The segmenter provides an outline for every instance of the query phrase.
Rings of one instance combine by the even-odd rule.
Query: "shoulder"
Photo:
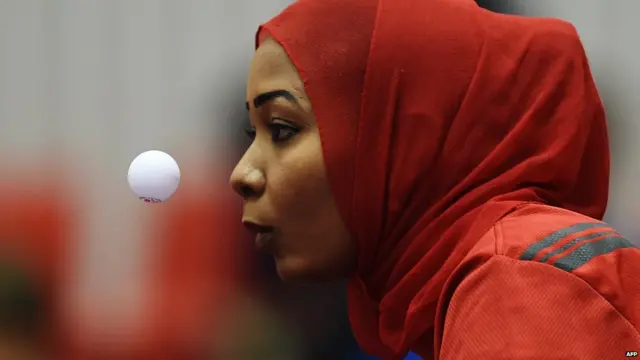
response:
[[[612,350],[623,351],[623,346],[635,350],[640,344],[640,336],[636,327],[595,289],[586,282],[570,273],[552,266],[537,262],[520,260],[500,255],[495,255],[464,278],[449,299],[440,335],[440,353],[442,359],[480,358],[484,359],[543,358],[569,358],[602,359],[617,358],[621,355]],[[555,349],[551,354],[548,349]]]
[[[601,272],[609,270],[640,271],[640,249],[609,224],[568,210],[537,204],[526,204],[517,208],[496,223],[477,243],[465,260],[469,262],[472,258],[482,256],[485,260],[495,255],[501,255],[509,258],[546,264],[578,276],[584,275],[588,270]],[[639,268],[613,268],[616,262],[627,260]],[[611,261],[601,261],[607,258]],[[593,264],[598,264],[596,269]]]
[[[628,250],[631,254],[640,255],[637,248],[614,228],[607,223],[567,210],[539,204],[527,204],[517,209],[502,219],[494,225],[492,233],[487,235],[492,237],[496,244],[496,253],[505,256],[526,261],[536,261],[549,264],[570,272],[578,268],[599,256],[622,250]]]
[[[530,204],[521,207],[498,222],[485,237],[484,242],[495,242],[495,255],[503,257],[502,262],[509,260],[511,266],[519,268],[529,266],[540,267],[546,276],[563,277],[584,283],[590,287],[633,323],[636,328],[640,328],[640,298],[634,295],[640,293],[640,279],[637,275],[640,271],[640,249],[609,224],[563,209],[542,205]]]
[[[486,358],[521,358],[521,351],[528,351],[531,356],[526,358],[549,358],[549,353],[543,352],[550,347],[563,348],[566,353],[553,358],[577,358],[594,359],[617,358],[618,353],[606,353],[603,349],[625,346],[640,347],[640,278],[640,250],[608,224],[567,210],[536,204],[526,204],[517,208],[499,221],[483,236],[447,280],[439,299],[435,325],[435,340],[443,359]],[[568,348],[567,343],[576,345]]]
[[[520,306],[538,296],[555,298],[558,304],[584,302],[584,310],[596,305],[609,308],[636,329],[640,329],[640,279],[640,250],[629,240],[608,224],[567,210],[536,204],[527,204],[518,208],[495,224],[482,238],[450,278],[442,295],[440,307],[441,321],[449,317],[452,308],[466,302],[474,302],[488,306],[484,301],[496,296],[500,297],[501,305],[493,310],[498,311],[509,309],[509,305]]]

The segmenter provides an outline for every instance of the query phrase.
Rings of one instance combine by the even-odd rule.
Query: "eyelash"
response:
[[[273,118],[268,126],[271,133],[271,138],[274,143],[278,143],[285,142],[291,139],[298,134],[300,130],[290,125],[279,123],[272,122],[279,119]],[[256,136],[256,131],[255,126],[244,130],[249,138],[253,141]],[[288,133],[283,136],[279,136],[283,131]]]

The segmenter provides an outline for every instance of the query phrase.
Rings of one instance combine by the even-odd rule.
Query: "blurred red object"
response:
[[[62,300],[67,285],[71,244],[70,229],[72,225],[71,206],[65,189],[57,179],[47,178],[46,182],[33,183],[31,178],[4,180],[0,185],[0,255],[4,260],[20,264],[40,287],[46,301],[48,322],[46,334],[48,343],[42,347],[59,346],[66,342],[66,329],[62,307]]]
[[[158,251],[153,270],[155,277],[150,296],[150,337],[155,345],[152,359],[201,358],[193,353],[202,351],[207,336],[216,311],[225,311],[218,307],[233,290],[237,273],[237,244],[239,236],[239,227],[231,224],[239,224],[239,210],[229,198],[225,187],[218,192],[212,194],[205,189],[185,188],[180,189],[181,193],[166,206],[155,221],[158,241]]]
[[[141,316],[140,333],[124,341],[81,344],[74,359],[145,360],[185,360],[206,358],[204,353],[211,342],[212,322],[216,317],[216,311],[225,311],[218,306],[232,293],[237,271],[236,253],[239,227],[229,225],[239,223],[239,208],[235,208],[226,191],[212,192],[212,185],[193,186],[189,184],[182,184],[175,196],[164,204],[143,204],[145,213],[150,216],[148,226],[152,230],[145,235],[151,238],[149,251],[144,253],[151,258],[140,260],[151,265],[145,272],[150,273],[149,283],[144,284],[145,290]]]

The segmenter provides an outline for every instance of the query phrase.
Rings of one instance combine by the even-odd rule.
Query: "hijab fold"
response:
[[[445,282],[477,241],[503,216],[522,203],[534,202],[563,207],[601,220],[608,200],[609,150],[604,112],[576,28],[561,20],[499,15],[480,8],[470,0],[299,0],[258,29],[257,46],[266,37],[272,37],[283,46],[303,80],[318,123],[327,173],[336,202],[358,248],[358,271],[348,280],[349,314],[356,338],[365,351],[389,359],[400,359],[409,350],[431,346],[436,309]]]

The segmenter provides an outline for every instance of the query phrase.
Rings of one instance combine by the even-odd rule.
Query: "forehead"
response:
[[[256,51],[251,64],[247,86],[247,99],[252,99],[257,95],[269,91],[281,89],[290,91],[301,100],[307,100],[307,96],[304,88],[304,84],[299,75],[297,70],[283,48],[273,39],[267,38]]]

